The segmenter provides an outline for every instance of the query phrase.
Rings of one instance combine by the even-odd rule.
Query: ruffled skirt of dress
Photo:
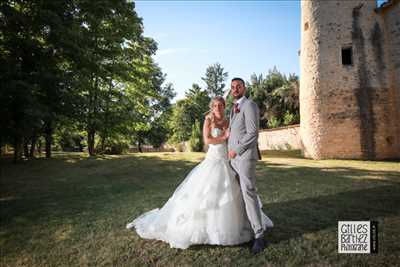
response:
[[[219,145],[210,147],[205,160],[198,165],[191,171],[162,208],[152,210],[143,214],[127,225],[127,229],[134,227],[141,238],[162,240],[169,243],[171,247],[184,249],[195,244],[233,245],[243,243],[252,239],[254,235],[247,217],[238,181],[226,158],[220,150],[225,148]],[[273,226],[272,221],[261,211],[264,228]]]

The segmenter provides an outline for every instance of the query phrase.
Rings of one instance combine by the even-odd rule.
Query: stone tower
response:
[[[400,158],[400,0],[392,0],[377,8],[376,1],[357,0],[336,1],[314,0],[301,2],[302,19],[301,24],[300,77],[300,133],[305,156],[316,159],[335,158],[376,159]]]

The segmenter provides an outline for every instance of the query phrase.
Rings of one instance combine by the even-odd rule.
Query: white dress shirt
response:
[[[240,111],[241,104],[245,98],[244,94],[242,97],[234,102],[235,104],[239,104],[237,106]]]

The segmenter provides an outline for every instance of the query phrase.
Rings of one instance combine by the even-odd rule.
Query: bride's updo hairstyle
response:
[[[226,106],[224,98],[221,96],[216,96],[212,98],[209,104],[209,108],[210,108],[209,112],[208,112],[206,117],[209,118],[213,123],[215,120],[215,116],[213,110],[213,106],[215,102],[219,102],[223,103],[224,107]]]

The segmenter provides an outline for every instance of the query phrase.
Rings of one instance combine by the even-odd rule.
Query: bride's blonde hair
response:
[[[221,96],[216,96],[212,98],[209,104],[209,107],[210,109],[207,113],[206,118],[208,118],[212,121],[210,122],[215,122],[215,116],[213,112],[213,106],[215,102],[219,102],[223,103],[225,109],[226,104],[225,103],[225,99]],[[224,112],[223,115],[224,117]]]

